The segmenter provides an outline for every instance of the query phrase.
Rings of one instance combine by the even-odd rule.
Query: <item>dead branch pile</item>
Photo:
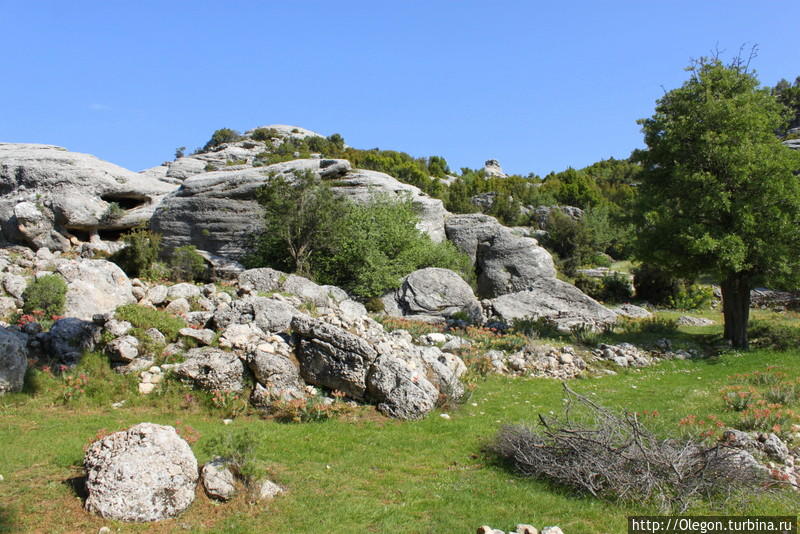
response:
[[[654,504],[662,511],[684,511],[696,499],[718,499],[745,487],[750,491],[757,491],[765,486],[767,471],[743,456],[741,451],[720,445],[708,447],[690,440],[659,439],[644,427],[634,413],[617,414],[576,393],[564,384],[566,399],[565,415],[559,419],[539,416],[540,424],[536,429],[523,425],[506,426],[499,433],[491,449],[522,474],[551,481],[586,492],[598,498]]]

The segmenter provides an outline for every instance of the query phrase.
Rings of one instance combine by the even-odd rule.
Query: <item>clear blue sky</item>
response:
[[[172,159],[175,146],[200,147],[218,127],[243,130],[269,123],[300,125],[327,135],[339,131],[351,146],[403,150],[416,156],[443,155],[453,168],[482,166],[484,159],[497,158],[508,172],[542,174],[570,166],[581,167],[608,156],[625,157],[642,143],[636,119],[650,115],[662,90],[677,87],[687,78],[683,69],[691,59],[721,48],[728,59],[744,43],[760,45],[755,67],[764,85],[800,76],[799,1],[577,1],[567,2],[501,1],[267,1],[94,1],[0,0],[2,59],[0,63],[0,141],[58,144],[138,170]]]

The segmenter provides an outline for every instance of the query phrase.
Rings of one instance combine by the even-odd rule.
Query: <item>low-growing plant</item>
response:
[[[266,474],[265,464],[257,456],[259,440],[258,436],[252,429],[240,428],[233,428],[222,432],[210,439],[203,445],[203,449],[207,454],[224,459],[246,485],[250,487]]]
[[[761,348],[769,348],[775,350],[784,351],[794,349],[800,346],[800,328],[795,326],[766,321],[760,320],[754,320],[750,322],[748,330],[748,335],[750,339],[751,345]]]
[[[321,422],[351,414],[352,409],[343,399],[345,395],[341,392],[335,391],[332,393],[333,401],[328,401],[318,395],[305,399],[281,400],[274,402],[270,408],[271,415],[278,421],[288,423]]]
[[[128,245],[111,256],[110,260],[120,266],[127,275],[133,277],[152,277],[153,273],[152,269],[159,256],[161,240],[161,235],[153,232],[143,227],[139,227],[123,236],[121,240]]]
[[[247,398],[239,392],[229,391],[213,390],[209,399],[212,406],[216,409],[222,411],[225,418],[233,419],[247,412],[249,406]]]
[[[729,386],[722,389],[721,393],[726,407],[731,410],[739,412],[746,410],[759,396],[758,392],[753,387],[733,386]]]
[[[202,280],[207,270],[205,260],[197,251],[196,247],[192,245],[177,247],[171,254],[169,261],[171,272],[171,279],[181,282]]]
[[[570,329],[570,332],[572,337],[576,342],[587,346],[594,347],[599,343],[600,337],[600,333],[590,325],[585,323],[573,325]]]
[[[619,321],[619,327],[620,331],[627,335],[640,334],[658,334],[663,335],[676,333],[678,327],[677,320],[659,316],[655,316],[643,319],[623,319]]]
[[[542,317],[536,318],[528,317],[524,317],[513,320],[511,327],[511,331],[533,338],[561,338],[561,333],[556,322],[548,317]]]
[[[125,214],[125,210],[116,202],[110,202],[105,212],[101,217],[100,222],[104,224],[109,224],[114,222],[121,218]]]
[[[136,328],[144,330],[154,328],[160,331],[168,341],[174,341],[177,339],[179,330],[186,327],[186,322],[182,319],[172,315],[165,311],[153,309],[135,304],[130,304],[119,307],[116,311],[116,318],[121,321],[128,321]]]
[[[49,318],[52,316],[60,316],[64,311],[66,303],[66,294],[68,290],[68,286],[64,279],[60,276],[53,274],[51,275],[45,275],[35,279],[27,286],[23,293],[22,298],[24,302],[23,309],[23,314],[32,314],[37,310],[42,312],[42,316]]]

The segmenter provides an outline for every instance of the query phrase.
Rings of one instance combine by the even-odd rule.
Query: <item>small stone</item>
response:
[[[151,383],[139,383],[138,388],[139,393],[145,395],[149,394],[154,391],[156,385]]]
[[[108,527],[104,526],[98,530],[98,534],[111,534],[112,530]]]
[[[451,418],[449,414],[443,413],[444,414],[440,414],[441,419],[450,420]]]
[[[534,526],[527,524],[518,524],[516,527],[516,534],[539,534],[539,531]]]
[[[542,531],[541,530],[541,534],[563,534],[563,531],[557,526],[551,526],[547,527],[544,527]]]
[[[192,338],[200,342],[205,345],[210,345],[214,340],[216,336],[215,331],[208,329],[196,329],[187,327],[180,329],[179,333],[183,336]]]
[[[184,315],[190,312],[191,307],[188,301],[184,298],[178,298],[168,304],[165,309],[168,312],[177,315]]]
[[[228,425],[234,422],[233,421],[232,419],[223,419],[222,421],[224,425]]]
[[[483,525],[477,529],[477,534],[492,534],[495,530],[491,527],[486,525]]]
[[[123,401],[120,401],[112,403],[112,408],[118,409],[124,406],[126,402],[126,400],[121,400]]]
[[[0,475],[0,482],[4,481],[4,479],[3,475]]]
[[[273,498],[277,495],[284,492],[284,489],[277,484],[269,480],[265,480],[261,482],[259,490],[259,499],[265,500]]]

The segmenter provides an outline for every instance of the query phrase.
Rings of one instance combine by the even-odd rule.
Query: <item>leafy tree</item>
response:
[[[217,130],[213,133],[211,138],[201,150],[203,152],[208,151],[222,144],[236,141],[240,139],[241,137],[240,133],[235,130],[228,128],[222,128]]]
[[[682,86],[667,93],[659,99],[653,117],[640,121],[648,148],[637,155],[643,166],[636,220],[638,228],[637,250],[641,259],[671,270],[679,276],[691,277],[699,273],[707,273],[721,283],[725,321],[724,336],[737,348],[748,348],[747,328],[751,288],[756,284],[788,282],[800,276],[800,186],[795,172],[800,166],[800,155],[783,146],[774,134],[785,125],[785,109],[768,90],[759,88],[759,81],[740,59],[726,66],[717,58],[702,58],[689,67],[690,77]]]
[[[790,113],[790,127],[796,127],[800,126],[800,76],[795,79],[794,84],[791,84],[785,79],[780,80],[772,90],[772,94],[775,95],[779,102],[788,108]]]
[[[311,258],[328,244],[339,214],[345,207],[344,200],[334,196],[329,186],[309,171],[295,173],[295,178],[292,182],[281,176],[272,176],[267,184],[257,192],[257,200],[265,211],[265,230],[257,239],[254,254],[246,261],[253,266],[266,264],[279,269],[293,271],[306,276],[311,274]]]

